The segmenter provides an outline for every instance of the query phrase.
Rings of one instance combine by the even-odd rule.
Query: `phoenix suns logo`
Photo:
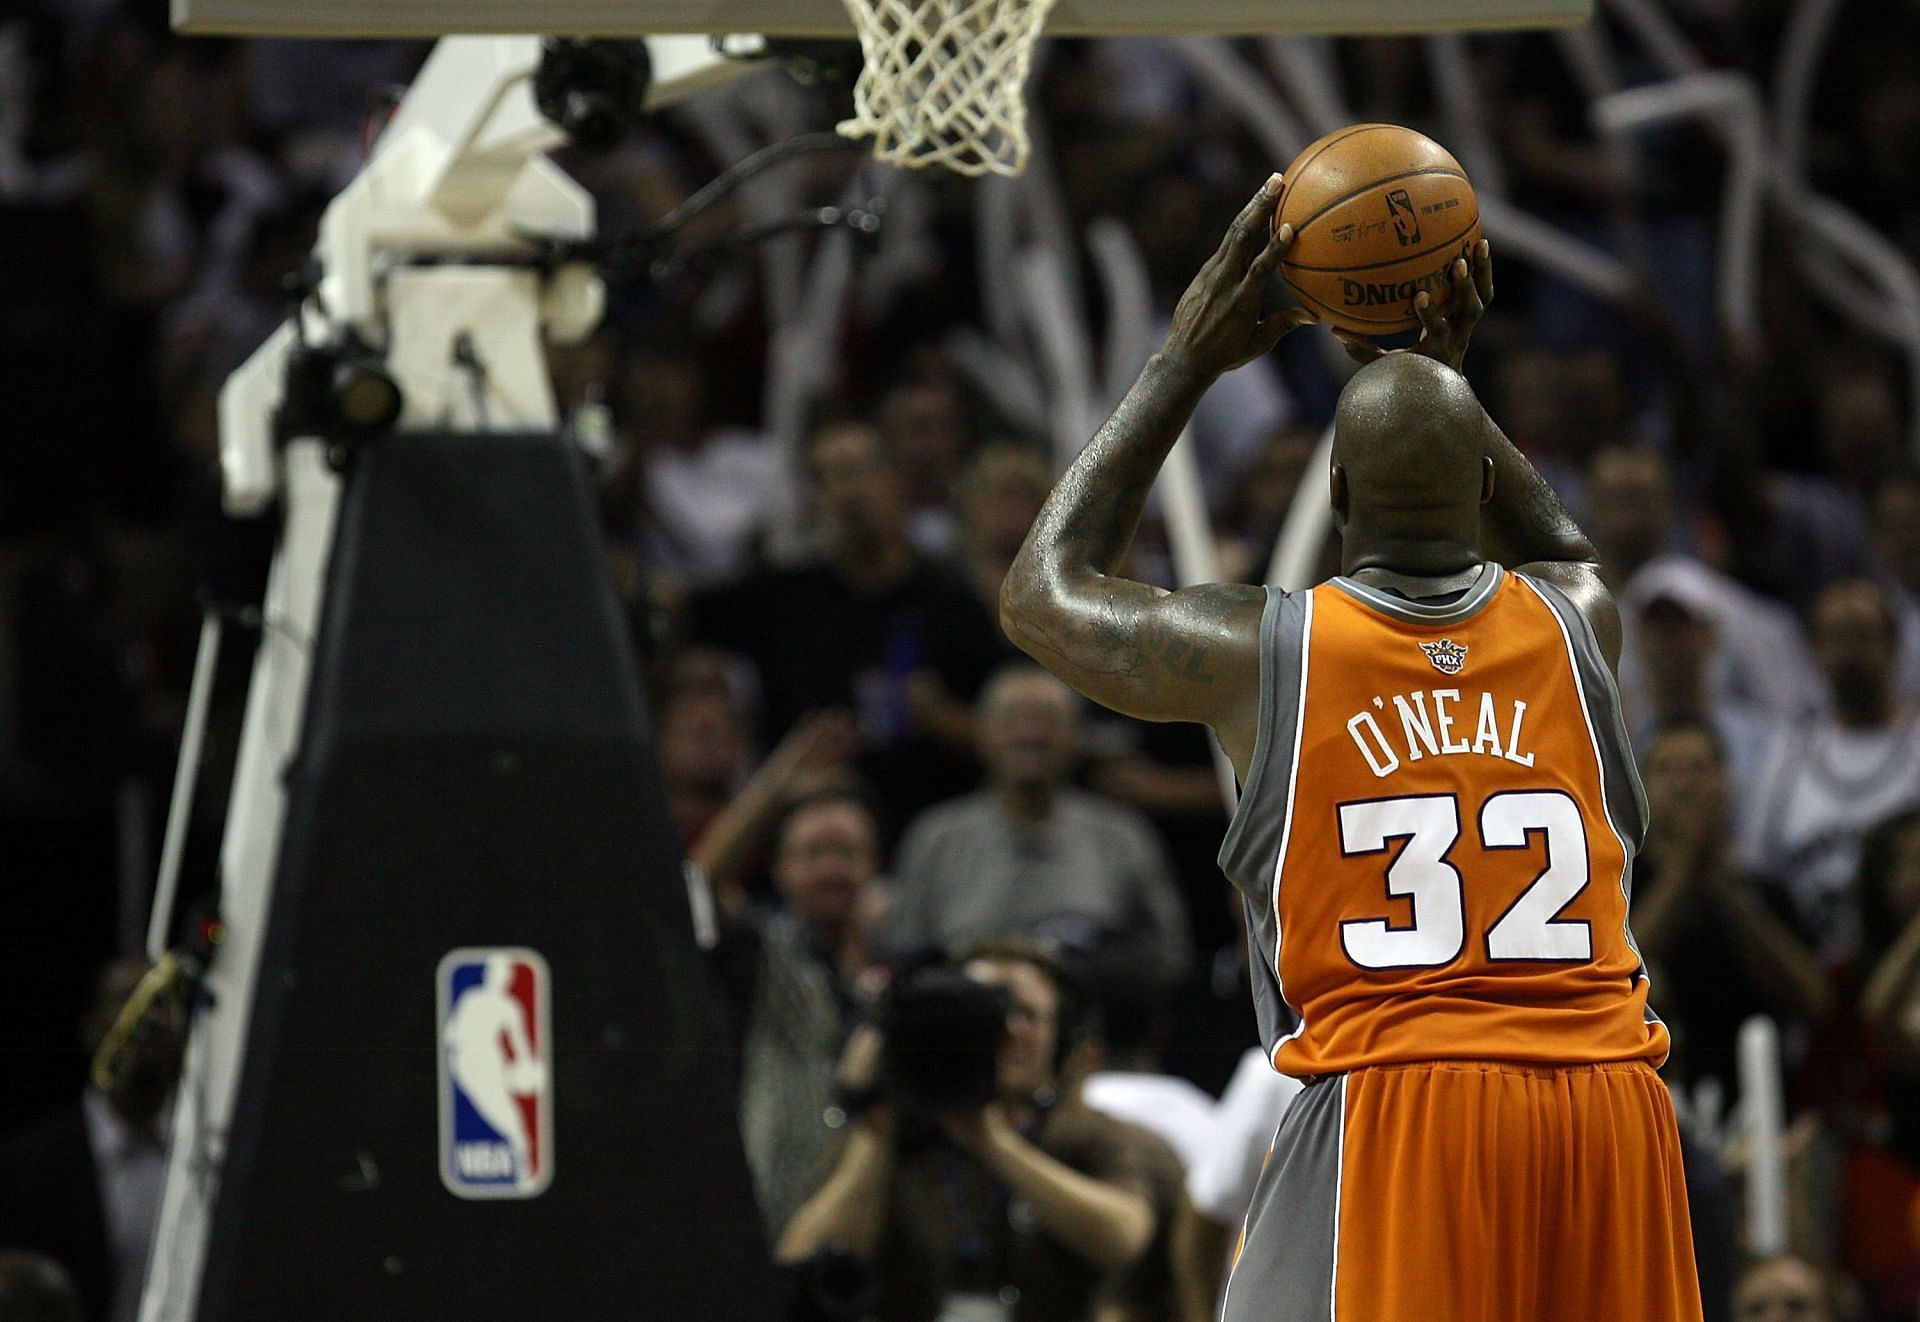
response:
[[[1463,668],[1468,647],[1456,643],[1449,639],[1443,639],[1436,642],[1420,642],[1420,646],[1437,670],[1450,676],[1459,674]]]

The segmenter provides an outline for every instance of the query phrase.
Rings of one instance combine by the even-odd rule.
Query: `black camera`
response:
[[[998,1056],[1006,1037],[1009,1000],[1005,988],[977,981],[944,966],[929,966],[904,975],[891,987],[877,1018],[884,1036],[880,1085],[885,1096],[904,1110],[925,1114],[940,1110],[970,1110],[984,1107],[997,1097]]]

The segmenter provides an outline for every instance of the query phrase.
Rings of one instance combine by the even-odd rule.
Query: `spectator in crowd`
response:
[[[622,346],[617,353],[611,413],[622,444],[604,478],[608,510],[617,534],[638,544],[652,570],[681,588],[695,590],[714,586],[745,573],[753,561],[757,541],[788,500],[783,455],[770,437],[745,429],[712,426],[708,416],[708,376],[701,359],[684,344],[644,340]]]
[[[686,657],[676,669],[658,718],[656,741],[662,780],[671,814],[683,847],[693,847],[739,791],[751,761],[747,713],[723,671],[699,664],[698,657]]]
[[[907,534],[900,479],[872,426],[835,421],[811,434],[805,456],[812,495],[825,529],[825,559],[790,569],[768,569],[691,600],[689,625],[693,638],[735,651],[752,663],[760,680],[766,733],[777,740],[807,711],[835,708],[855,712],[866,746],[859,768],[872,784],[886,786],[883,826],[890,841],[911,813],[971,786],[978,778],[972,752],[972,699],[1002,656],[1003,645],[989,615],[963,583],[918,553]]]
[[[1696,558],[1675,550],[1671,482],[1667,462],[1652,448],[1608,448],[1595,455],[1589,475],[1590,526],[1605,572],[1622,606],[1623,650],[1619,673],[1624,703],[1637,727],[1655,719],[1657,702],[1636,635],[1639,620],[1654,598],[1665,596],[1711,626],[1711,649],[1704,658],[1706,695],[1718,710],[1723,703],[1740,704],[1769,714],[1796,715],[1815,700],[1817,688],[1796,621],[1786,609],[1765,599]]]
[[[1820,375],[1817,421],[1821,450],[1835,491],[1851,505],[1854,525],[1866,525],[1873,492],[1902,468],[1903,422],[1893,378],[1873,359],[1838,357],[1828,363]]]
[[[979,746],[988,779],[986,788],[928,811],[911,825],[897,859],[893,910],[884,939],[892,951],[947,948],[991,936],[1018,935],[1072,951],[1111,976],[1163,993],[1182,977],[1191,958],[1187,920],[1159,842],[1145,819],[1135,811],[1071,787],[1067,781],[1078,754],[1078,700],[1064,685],[1035,666],[1016,663],[997,672],[981,697]]]
[[[1831,1010],[1828,979],[1818,960],[1775,909],[1788,906],[1774,887],[1740,867],[1732,836],[1727,774],[1719,744],[1711,728],[1694,722],[1663,728],[1640,756],[1649,805],[1650,831],[1635,868],[1632,925],[1637,944],[1654,970],[1658,1010],[1675,1035],[1673,1073],[1687,1081],[1712,1074],[1729,1087],[1737,1081],[1735,1050],[1739,1026],[1753,1013],[1770,1013],[1790,1023],[1817,1025]]]
[[[1644,566],[1673,550],[1671,474],[1662,456],[1652,448],[1615,446],[1603,449],[1593,456],[1587,471],[1588,517],[1605,572],[1617,593],[1623,589]]]
[[[1178,1188],[1178,1159],[1153,1135],[1099,1115],[1082,1105],[1076,1080],[1078,990],[1054,959],[1027,943],[996,941],[961,952],[953,962],[968,978],[1005,990],[1006,1030],[995,1064],[994,1100],[976,1109],[943,1110],[931,1117],[905,1111],[874,1089],[884,1041],[872,1026],[854,1035],[841,1071],[851,1097],[864,1097],[831,1172],[790,1223],[776,1250],[779,1262],[796,1267],[834,1256],[853,1259],[870,1278],[871,1315],[883,1322],[931,1322],[944,1318],[1006,1316],[1018,1322],[1074,1322],[1151,1316],[1152,1258],[1169,1180]]]
[[[1819,1025],[1832,1009],[1826,971],[1777,910],[1788,906],[1774,886],[1740,867],[1732,837],[1728,777],[1718,741],[1709,726],[1681,722],[1661,729],[1641,755],[1650,813],[1650,831],[1635,868],[1633,926],[1636,942],[1655,971],[1658,1007],[1676,1037],[1672,1073],[1687,1081],[1712,1074],[1729,1087],[1737,1081],[1735,1050],[1739,1027],[1751,1014],[1770,1013],[1792,1024]]]
[[[1850,1144],[1841,1169],[1841,1258],[1888,1314],[1911,1317],[1920,1301],[1920,1246],[1911,1217],[1888,1219],[1887,1208],[1920,1208],[1920,809],[1909,809],[1876,825],[1861,843],[1858,888],[1863,918],[1863,943],[1854,986],[1859,987],[1859,1020],[1866,1033],[1864,1043],[1851,1043],[1838,1079],[1852,1090],[1826,1109],[1837,1137]]]
[[[1819,596],[1812,619],[1812,649],[1831,696],[1829,712],[1787,723],[1778,731],[1762,764],[1758,795],[1745,808],[1744,857],[1780,877],[1792,902],[1796,930],[1829,967],[1847,962],[1858,953],[1861,935],[1859,900],[1853,888],[1862,837],[1876,821],[1920,802],[1920,719],[1902,709],[1893,687],[1897,625],[1883,592],[1868,580],[1836,582]]]
[[[158,384],[176,448],[209,459],[217,454],[216,400],[222,384],[286,318],[285,275],[299,268],[312,248],[325,199],[302,189],[289,196],[263,162],[253,161],[236,182],[244,182],[248,205],[228,222],[244,237],[244,246],[225,260],[210,262],[192,293],[174,305],[165,317],[157,353]]]
[[[1863,1018],[1886,1042],[1905,1052],[1920,1053],[1920,809],[1909,809],[1879,823],[1864,838],[1861,849],[1859,888],[1867,936],[1864,952],[1861,1007]],[[1912,1135],[1911,1151],[1920,1163],[1920,1131]]]
[[[997,613],[1000,589],[1009,568],[1052,486],[1053,474],[1042,451],[1010,441],[994,441],[981,446],[968,462],[956,489],[960,523],[959,544],[966,577],[978,599],[990,614]]]
[[[1899,662],[1897,688],[1903,702],[1920,705],[1920,472],[1909,470],[1890,476],[1875,492],[1872,505],[1872,532],[1875,575],[1899,622]]]
[[[0,1249],[0,1322],[82,1322],[83,1315],[79,1298],[68,1275],[58,1262],[44,1254],[18,1249]]]
[[[1790,1254],[1759,1259],[1743,1271],[1734,1290],[1734,1322],[1841,1322],[1832,1287],[1821,1271],[1804,1259]]]
[[[733,906],[732,940],[756,948],[745,1006],[741,1098],[742,1127],[749,1162],[769,1228],[776,1234],[816,1183],[833,1136],[826,1117],[833,1100],[833,1074],[848,1034],[865,1009],[873,986],[868,979],[868,938],[873,921],[879,846],[876,822],[862,797],[848,789],[828,789],[800,799],[788,808],[777,831],[773,872],[783,906],[770,916],[750,918]]]
[[[899,474],[908,511],[907,531],[917,551],[936,559],[952,559],[958,549],[959,528],[954,515],[956,488],[972,447],[972,428],[967,401],[955,379],[948,375],[920,375],[897,383],[882,396],[875,417],[883,447]]]
[[[1634,670],[1640,702],[1629,711],[1631,736],[1635,747],[1648,749],[1661,730],[1681,724],[1707,727],[1722,752],[1735,803],[1752,796],[1758,767],[1772,733],[1773,722],[1747,702],[1722,692],[1716,695],[1711,678],[1718,653],[1713,606],[1704,601],[1697,579],[1689,586],[1689,576],[1671,575],[1639,606],[1632,630]],[[1623,657],[1622,670],[1630,668]]]
[[[76,1103],[0,1144],[0,1242],[48,1252],[70,1272],[88,1316],[107,1322],[135,1322],[165,1174],[165,1149],[172,1098],[184,1042],[184,1025],[172,1010],[160,1009],[144,1044],[112,1094],[90,1085]],[[127,956],[103,970],[82,1036],[91,1057],[150,967],[144,959]]]
[[[871,808],[849,771],[854,735],[843,713],[816,713],[795,727],[689,849],[689,869],[708,889],[720,929],[714,960],[741,1049],[741,1121],[747,1156],[763,1214],[775,1234],[812,1186],[832,1135],[826,1120],[836,1062],[871,993],[868,942],[880,907],[878,830]],[[748,887],[749,866],[771,836],[772,877],[779,907],[765,912],[753,903]]]
[[[1869,572],[1867,529],[1856,495],[1836,482],[1821,476],[1765,470],[1751,457],[1734,456],[1729,468],[1734,479],[1726,485],[1740,496],[1727,515],[1739,534],[1731,541],[1731,572],[1746,585],[1810,616],[1818,598],[1829,585]]]
[[[1097,1012],[1081,1094],[1086,1105],[1097,1112],[1151,1131],[1166,1141],[1189,1171],[1209,1148],[1215,1119],[1215,1098],[1188,1080],[1165,1072],[1162,1054],[1171,1026],[1166,1008],[1123,985],[1097,989]]]

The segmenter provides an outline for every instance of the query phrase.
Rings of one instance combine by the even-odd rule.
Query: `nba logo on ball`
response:
[[[550,975],[543,957],[527,948],[466,948],[449,952],[439,963],[436,980],[438,1004],[440,1174],[444,1185],[452,1194],[465,1199],[526,1198],[541,1194],[550,1183],[553,1165],[550,1006]]]

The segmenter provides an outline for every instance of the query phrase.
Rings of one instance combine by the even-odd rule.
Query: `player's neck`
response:
[[[1358,526],[1357,521],[1350,521],[1342,533],[1343,574],[1365,581],[1369,572],[1416,578],[1446,578],[1478,568],[1485,561],[1475,544],[1456,536],[1409,537]]]

